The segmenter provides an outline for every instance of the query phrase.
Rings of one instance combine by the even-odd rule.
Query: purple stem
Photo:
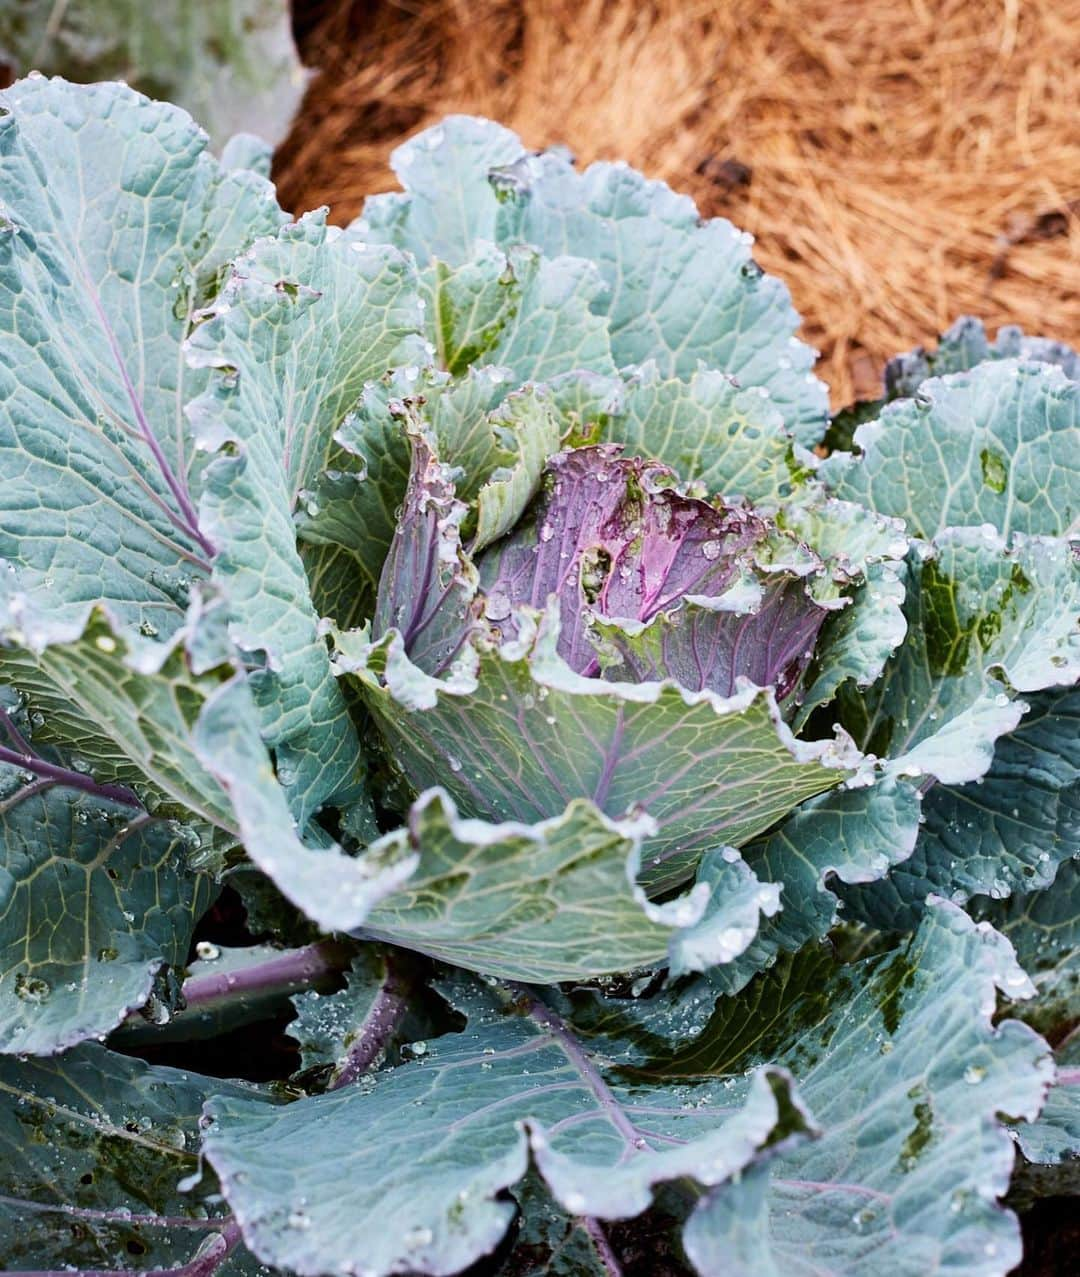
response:
[[[220,1222],[220,1231],[203,1254],[181,1266],[155,1270],[156,1277],[212,1277],[241,1240],[240,1228],[232,1217]],[[85,1269],[62,1268],[51,1270],[24,1270],[0,1272],[0,1277],[133,1277],[130,1269],[121,1270]]]
[[[177,1216],[134,1214],[123,1209],[105,1210],[78,1207],[65,1203],[41,1203],[0,1195],[0,1203],[14,1207],[23,1212],[46,1214],[57,1213],[78,1219],[120,1223],[134,1227],[191,1229],[205,1232],[219,1230],[226,1221],[222,1219],[205,1219]]]
[[[513,991],[526,1000],[529,1016],[552,1035],[586,1083],[605,1115],[626,1142],[630,1151],[642,1151],[641,1134],[625,1113],[601,1075],[561,1017],[532,994],[527,987],[516,982],[508,982]],[[592,1240],[598,1255],[611,1277],[622,1277],[622,1268],[599,1221],[591,1216],[579,1216],[579,1221]]]
[[[0,706],[0,725],[12,741],[17,749],[27,754],[33,753],[32,748],[28,741],[22,735],[8,712]]]
[[[603,809],[607,800],[611,782],[620,758],[623,743],[625,726],[624,708],[621,704],[618,709],[615,728],[605,752],[602,772],[595,786],[592,800],[596,807]]]
[[[180,518],[167,511],[171,520],[183,531],[195,540],[206,554],[212,558],[216,553],[216,548],[199,529],[197,514],[186,485],[174,472],[151,427],[138,394],[128,372],[121,349],[96,289],[85,267],[79,264],[89,296],[100,321],[134,414],[139,432],[149,448],[154,460],[180,511]]]
[[[629,1149],[640,1151],[641,1133],[629,1119],[599,1072],[561,1017],[533,995],[527,986],[514,982],[507,982],[509,987],[527,1003],[529,1017],[550,1033],[579,1073],[607,1118],[623,1138]]]
[[[85,773],[47,762],[36,755],[31,746],[21,735],[6,710],[0,708],[0,727],[16,745],[15,750],[0,744],[0,762],[24,769],[47,781],[83,791],[100,798],[140,808],[141,804],[133,792],[125,786],[98,782]]]
[[[345,1062],[329,1089],[336,1090],[352,1083],[376,1062],[403,1021],[409,1005],[409,984],[395,968],[392,960],[388,959],[386,980],[373,1002],[348,1051]]]
[[[596,1218],[589,1216],[580,1217],[580,1223],[590,1238],[599,1257],[610,1277],[623,1277],[622,1267],[600,1223]]]
[[[323,940],[296,950],[286,952],[244,969],[197,976],[184,981],[183,994],[188,1010],[219,1001],[225,998],[306,987],[320,977],[341,970],[345,962],[346,949],[333,940]]]

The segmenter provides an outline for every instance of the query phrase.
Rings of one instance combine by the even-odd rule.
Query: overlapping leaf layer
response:
[[[404,191],[375,198],[349,229],[283,214],[263,177],[216,161],[189,117],[123,88],[31,78],[4,93],[0,133],[0,1247],[0,1268],[212,1274],[618,1274],[635,1219],[684,1273],[1005,1274],[1019,1259],[1017,1218],[1001,1204],[1019,1146],[1027,1182],[1066,1192],[1078,1146],[1075,968],[1078,936],[1080,589],[1080,385],[1071,351],[1006,332],[992,346],[972,323],[890,369],[887,400],[833,425],[785,288],[754,265],[748,237],[620,164],[578,170],[560,150],[534,155],[496,124],[454,116],[395,154]]]

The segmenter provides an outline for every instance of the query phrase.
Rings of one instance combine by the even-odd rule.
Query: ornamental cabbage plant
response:
[[[120,0],[8,0],[0,9],[0,59],[7,81],[34,68],[81,82],[119,78],[146,92],[168,98],[195,114],[219,146],[235,134],[252,133],[271,146],[283,141],[303,97],[307,79],[293,38],[290,0]],[[237,138],[233,146],[251,146],[251,140]]]
[[[188,115],[122,87],[29,77],[1,95],[0,181],[0,1262],[8,1272],[239,1274],[585,1274],[1006,1274],[1021,1258],[1016,1202],[1073,1189],[1080,1136],[1077,963],[1080,920],[1079,360],[1066,346],[961,320],[940,345],[891,364],[882,401],[833,420],[785,287],[753,263],[750,237],[618,163],[579,170],[561,149],[535,154],[498,124],[454,116],[395,152],[402,191],[374,197],[349,228],[287,215],[237,147],[217,161]]]

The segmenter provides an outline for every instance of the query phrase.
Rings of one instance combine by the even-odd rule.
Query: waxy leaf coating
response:
[[[525,243],[556,259],[564,254],[593,263],[607,289],[595,298],[592,308],[607,319],[614,362],[619,368],[655,360],[662,375],[688,378],[701,366],[734,375],[743,386],[761,387],[775,399],[789,428],[805,443],[814,444],[823,432],[827,410],[825,387],[810,372],[815,353],[794,336],[798,321],[785,285],[762,272],[749,255],[752,238],[720,218],[701,222],[692,201],[622,165],[597,164],[580,174],[558,150],[530,156],[512,132],[485,121],[456,115],[399,147],[391,159],[407,193],[373,197],[353,228],[358,236],[395,244],[414,253],[422,264],[435,257],[459,268],[490,242],[505,248]]]
[[[0,128],[0,459],[4,475],[0,505],[0,554],[19,570],[19,589],[37,599],[43,611],[23,641],[35,649],[78,630],[92,604],[106,604],[123,624],[162,636],[178,626],[191,582],[205,576],[213,546],[200,527],[188,475],[194,452],[184,421],[183,405],[205,386],[205,374],[187,369],[179,349],[192,319],[226,264],[260,235],[272,234],[284,219],[268,183],[249,172],[228,173],[208,154],[206,135],[182,112],[115,85],[77,86],[42,78],[23,80],[2,94]],[[0,602],[0,627],[19,616]]]
[[[1,1053],[47,1055],[110,1031],[148,1001],[161,966],[183,967],[196,922],[217,892],[208,875],[191,872],[186,863],[192,848],[191,831],[125,804],[65,788],[61,783],[0,765],[0,1049]]]
[[[990,524],[1006,537],[1017,531],[1032,535],[1060,536],[1073,529],[1080,509],[1080,487],[1075,460],[1075,439],[1080,426],[1080,387],[1060,370],[1031,360],[1007,360],[984,363],[971,370],[923,382],[913,397],[885,407],[877,421],[860,426],[854,437],[863,459],[841,471],[836,494],[848,500],[859,501],[881,513],[905,518],[912,533],[930,540],[948,527]]]
[[[738,846],[760,833],[804,799],[840,784],[858,759],[843,741],[801,742],[792,735],[781,718],[771,691],[748,685],[728,699],[706,691],[691,693],[674,683],[611,683],[576,675],[557,654],[558,628],[553,612],[513,643],[480,655],[475,670],[450,683],[428,677],[408,660],[395,633],[376,644],[343,644],[338,666],[357,675],[367,704],[400,767],[418,789],[441,784],[466,814],[529,823],[559,814],[573,798],[588,798],[606,814],[617,818],[641,807],[659,827],[644,849],[647,881],[654,888],[686,882],[703,850],[725,844]]]
[[[0,1270],[91,1277],[161,1272],[177,1277],[378,1277],[395,1273],[616,1277],[627,1271],[1005,1277],[1021,1258],[1014,1204],[1075,1190],[1078,1143],[1077,932],[1080,426],[1074,351],[964,320],[938,348],[891,364],[883,396],[832,421],[786,289],[752,263],[749,237],[619,163],[577,168],[561,149],[534,154],[500,125],[453,116],[394,153],[404,192],[374,197],[345,231],[319,212],[292,219],[275,203],[265,147],[240,137],[216,161],[189,116],[118,86],[36,78],[0,93]],[[100,0],[74,0],[49,18],[62,43]],[[230,23],[250,0],[214,0]]]
[[[778,892],[760,883],[732,849],[709,854],[701,863],[695,884],[685,894],[662,905],[651,904],[638,884],[643,840],[655,829],[648,816],[614,823],[583,798],[572,801],[562,815],[534,825],[495,824],[459,818],[451,800],[437,789],[421,797],[411,810],[407,828],[374,844],[369,854],[397,858],[417,850],[419,865],[405,886],[375,906],[363,925],[363,934],[414,949],[462,967],[511,979],[540,983],[585,979],[667,962],[680,973],[732,960],[756,933],[759,915],[775,912]]]
[[[223,1095],[206,1106],[213,1123],[203,1143],[249,1246],[265,1261],[311,1275],[350,1269],[375,1277],[401,1271],[436,1273],[458,1271],[491,1250],[505,1233],[514,1209],[498,1195],[524,1177],[531,1155],[554,1196],[571,1212],[621,1219],[646,1209],[655,1185],[687,1175],[708,1186],[740,1172],[767,1144],[803,1137],[814,1130],[779,1071],[761,1070],[750,1080],[739,1104],[729,1105],[721,1087],[676,1083],[626,1089],[579,1043],[555,1011],[523,989],[509,1006],[485,990],[466,987],[457,1004],[470,1018],[465,1031],[433,1040],[411,1062],[344,1088],[279,1108]],[[314,1184],[332,1174],[334,1193],[315,1195]],[[322,1134],[317,1147],[303,1140],[313,1122]],[[284,1161],[274,1148],[291,1150]]]
[[[134,1257],[159,1268],[180,1268],[201,1256],[218,1260],[210,1270],[229,1277],[251,1274],[254,1264],[240,1242],[238,1229],[216,1195],[213,1177],[199,1171],[200,1109],[209,1094],[238,1096],[257,1092],[255,1088],[166,1067],[154,1066],[90,1043],[53,1059],[0,1060],[0,1260],[9,1269],[71,1265],[74,1271],[128,1270]]]
[[[36,69],[82,82],[120,79],[156,97],[165,97],[188,110],[210,133],[218,150],[236,134],[256,134],[272,147],[282,141],[301,102],[307,79],[294,43],[289,0],[160,0],[152,7],[109,0],[70,0],[58,8],[51,0],[18,0],[0,16],[0,47],[6,62],[21,74]]]

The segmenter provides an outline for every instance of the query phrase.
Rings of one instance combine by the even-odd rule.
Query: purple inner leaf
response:
[[[401,633],[411,661],[426,673],[437,676],[446,671],[476,625],[472,603],[476,591],[464,573],[458,528],[466,508],[454,498],[454,489],[445,467],[437,460],[427,439],[417,434],[411,437],[412,461],[405,498],[390,549],[382,570],[372,630],[375,640],[394,627]]]
[[[691,691],[707,689],[725,697],[734,694],[738,677],[745,677],[757,685],[774,687],[779,701],[794,692],[810,660],[827,612],[807,597],[802,581],[784,577],[767,584],[761,605],[755,613],[737,614],[713,610],[691,603],[656,621],[650,632],[631,636],[615,627],[604,630],[603,638],[623,660],[605,669],[605,676],[619,681],[646,682],[670,677]]]
[[[685,498],[670,490],[650,494],[636,527],[627,529],[628,534],[612,560],[610,573],[593,606],[598,615],[647,621],[691,595],[715,597],[727,591],[738,571],[736,556],[764,538],[765,526],[755,515],[740,509],[717,509],[701,501]]]
[[[478,566],[487,601],[486,615],[506,639],[515,634],[511,608],[525,603],[541,610],[552,593],[559,597],[561,626],[559,652],[577,672],[592,676],[599,672],[596,650],[587,630],[592,614],[646,621],[677,604],[687,595],[716,597],[728,590],[739,570],[738,557],[765,538],[766,526],[759,517],[742,509],[714,507],[659,485],[673,477],[665,468],[636,458],[620,459],[618,445],[601,445],[564,452],[549,461],[544,487],[528,520],[484,555]]]
[[[540,611],[554,594],[560,605],[559,653],[578,674],[639,682],[671,678],[688,689],[733,695],[739,677],[774,688],[780,700],[794,692],[810,659],[827,610],[814,603],[798,576],[753,568],[755,553],[765,548],[771,530],[763,517],[743,507],[714,506],[671,489],[672,472],[654,462],[621,457],[618,444],[571,449],[549,460],[540,494],[516,529],[479,556],[477,564],[486,621],[504,642],[517,637],[516,609],[524,605]],[[445,671],[475,628],[478,601],[460,550],[458,528],[465,508],[455,500],[453,486],[425,438],[415,437],[409,485],[391,551],[384,567],[373,629],[376,640],[391,627],[400,630],[413,663],[435,677]],[[758,575],[762,598],[753,611],[714,606],[749,571]],[[601,652],[622,658],[601,671]]]
[[[715,600],[727,592],[769,534],[763,518],[741,507],[717,507],[662,486],[673,476],[657,464],[620,457],[618,445],[604,445],[568,451],[549,461],[544,487],[529,516],[512,534],[483,554],[478,565],[489,620],[506,640],[516,635],[513,609],[523,603],[541,609],[553,593],[560,601],[560,653],[577,672],[594,677],[602,672],[592,623],[599,620],[607,650],[619,652],[623,660],[607,671],[610,678],[640,682],[671,677],[688,689],[731,695],[740,675],[761,686],[774,686],[780,699],[793,692],[808,662],[826,612],[809,598],[801,581],[783,573],[764,578],[761,606],[753,613],[711,608],[691,600]],[[647,631],[632,635],[602,623],[604,619],[654,623]]]

